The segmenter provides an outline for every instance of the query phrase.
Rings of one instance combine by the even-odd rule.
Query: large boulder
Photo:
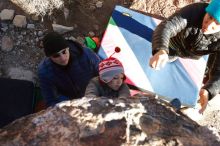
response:
[[[0,145],[9,146],[60,146],[109,146],[132,145],[156,145],[160,146],[167,145],[172,146],[176,145],[193,146],[220,145],[218,138],[208,129],[199,125],[180,113],[176,113],[172,107],[170,107],[168,103],[153,98],[142,96],[136,96],[136,97],[125,99],[115,99],[99,98],[93,99],[85,97],[81,99],[63,102],[38,113],[21,118],[0,129]]]

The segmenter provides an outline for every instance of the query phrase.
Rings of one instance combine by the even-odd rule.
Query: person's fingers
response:
[[[162,59],[161,61],[161,57],[158,57],[157,61],[155,63],[155,69],[158,70],[159,70],[161,63]]]
[[[168,60],[168,58],[164,58],[161,63],[161,67],[163,68],[166,64]]]
[[[201,103],[201,109],[199,111],[200,115],[201,113],[202,115],[205,110],[208,104],[208,102],[205,102]]]
[[[160,69],[158,68],[163,68],[167,62],[168,60],[168,55],[167,54],[164,54],[160,55],[156,65],[156,68]]]
[[[150,58],[149,65],[153,68],[157,70],[160,69],[161,66],[165,66],[166,63],[168,59],[168,57],[167,52],[166,54],[163,50],[158,52],[156,54]]]
[[[152,68],[154,68],[155,70],[156,66],[156,62],[155,60],[152,64]]]
[[[154,57],[155,56],[151,57],[149,63],[150,67],[155,68],[155,63],[154,59],[155,61]]]
[[[157,56],[153,56],[150,60],[150,66],[155,69],[157,66],[157,62],[158,60]]]
[[[201,110],[200,108],[199,113],[201,113],[202,114],[205,110],[208,104],[208,91],[204,89],[201,89],[199,94],[200,96],[200,100],[199,101],[201,105]]]

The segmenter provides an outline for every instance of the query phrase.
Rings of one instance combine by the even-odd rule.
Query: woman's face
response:
[[[215,33],[220,31],[220,23],[217,22],[212,16],[207,13],[206,13],[203,19],[202,28],[203,33],[206,34],[210,34]]]
[[[110,88],[116,91],[120,88],[123,82],[124,78],[124,74],[121,73],[117,75],[108,83],[107,84]]]

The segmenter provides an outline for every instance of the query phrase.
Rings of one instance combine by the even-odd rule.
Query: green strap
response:
[[[94,51],[95,50],[97,46],[94,40],[90,37],[85,37],[85,44],[86,46]]]

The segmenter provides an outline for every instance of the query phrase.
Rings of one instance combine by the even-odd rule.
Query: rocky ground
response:
[[[21,79],[30,80],[37,84],[37,77],[36,72],[37,66],[44,55],[42,50],[40,47],[40,41],[46,32],[53,29],[63,32],[65,37],[76,40],[83,44],[84,36],[97,36],[101,38],[107,24],[111,12],[116,4],[121,5],[125,7],[134,9],[153,16],[161,18],[163,17],[167,17],[180,8],[195,1],[191,0],[64,0],[66,1],[58,0],[47,0],[49,1],[39,0],[32,1],[26,0],[0,0],[0,6],[1,18],[2,16],[0,23],[0,77]],[[219,101],[214,101],[209,105],[214,105],[216,106],[210,106],[204,115],[202,120],[199,121],[200,124],[205,125],[212,129],[220,135],[220,120],[219,122],[220,110],[219,108],[215,103]],[[26,23],[24,17],[19,17],[17,21],[11,16],[12,12],[15,15],[21,15],[26,17]],[[9,11],[2,13],[2,9],[11,9]]]

